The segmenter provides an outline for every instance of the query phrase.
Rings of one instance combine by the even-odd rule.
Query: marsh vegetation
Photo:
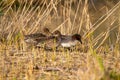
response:
[[[4,80],[8,79],[9,80],[120,80],[120,13],[120,0],[0,0],[0,80]],[[24,40],[24,35],[42,32],[44,27],[49,28],[51,32],[58,30],[63,34],[71,35],[77,33],[82,35],[83,45],[79,44],[75,46],[75,48],[71,50],[67,50],[63,48],[58,49],[60,50],[53,49],[52,51],[46,50],[42,48],[36,48],[33,46],[28,47]]]

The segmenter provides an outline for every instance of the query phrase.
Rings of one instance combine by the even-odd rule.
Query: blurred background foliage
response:
[[[93,38],[94,38],[98,37],[100,33],[104,32],[108,33],[109,37],[105,40],[105,43],[110,44],[116,44],[120,43],[119,39],[118,41],[117,38],[119,34],[120,36],[120,26],[119,28],[120,20],[120,7],[118,6],[114,9],[112,9],[116,11],[112,12],[108,12],[120,1],[118,0],[0,0],[0,15],[4,15],[6,12],[12,14],[16,12],[19,12],[24,13],[25,11],[25,9],[30,11],[31,10],[32,10],[31,13],[35,11],[37,13],[41,12],[40,13],[41,15],[46,16],[45,19],[43,18],[36,27],[40,28],[38,31],[43,27],[46,26],[48,27],[49,26],[52,30],[59,29],[64,34],[68,34],[79,33],[85,37],[87,33],[91,32],[93,34]],[[103,38],[99,39],[99,43],[95,45],[97,46],[102,42],[104,38],[106,36],[103,36]],[[98,28],[93,31],[90,29],[94,29],[96,27],[94,26],[99,26]],[[31,26],[27,23],[26,27],[30,27]],[[63,24],[62,27],[58,28],[57,27],[61,25],[62,24]],[[38,27],[41,25],[42,27]],[[12,8],[10,9],[7,8]],[[104,14],[109,14],[107,15]],[[36,13],[35,15],[37,15]],[[109,15],[110,13],[110,17]],[[37,19],[36,17],[35,19]],[[108,19],[105,19],[106,18]],[[119,27],[116,27],[117,26]]]

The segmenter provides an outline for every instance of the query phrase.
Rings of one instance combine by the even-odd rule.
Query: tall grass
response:
[[[120,8],[120,1],[115,0],[116,4],[112,2],[107,0],[103,0],[103,3],[99,0],[99,4],[94,0],[37,0],[22,0],[24,1],[18,0],[1,0],[0,3],[0,79],[2,80],[6,79],[15,80],[21,79],[30,80],[46,80],[44,79],[51,80],[69,80],[67,79],[74,80],[101,80],[99,79],[108,80],[112,79],[115,80],[120,80],[120,65],[119,60],[120,56],[119,51],[120,53],[120,14],[119,16]],[[62,34],[66,34],[70,35],[76,33],[82,34],[83,45],[78,45],[75,50],[71,51],[62,49],[61,51],[56,51],[56,48],[52,51],[47,51],[43,49],[37,49],[33,46],[27,49],[27,45],[24,41],[24,35],[38,32],[42,32],[43,27],[49,27],[51,32],[53,32],[56,30],[60,30]]]

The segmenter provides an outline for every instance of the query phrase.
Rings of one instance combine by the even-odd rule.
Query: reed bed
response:
[[[118,0],[111,1],[107,0],[99,1],[101,0],[22,0],[24,1],[18,0],[1,0],[0,3],[0,79],[3,80],[9,79],[7,80],[120,80],[120,13],[119,15],[120,9],[120,1]],[[41,30],[45,27],[49,28],[52,33],[56,30],[60,30],[62,34],[66,34],[69,35],[77,33],[81,34],[83,43],[82,45],[80,44],[76,45],[75,49],[71,50],[66,50],[60,47],[59,50],[53,49],[52,51],[46,50],[42,48],[36,48],[32,46],[28,48],[27,44],[24,41],[24,35],[39,32],[44,32]]]

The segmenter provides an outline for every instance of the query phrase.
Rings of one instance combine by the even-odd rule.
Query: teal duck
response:
[[[24,37],[25,42],[29,44],[37,44],[37,42],[38,44],[37,39],[43,40],[50,39],[46,37],[49,37],[47,36],[52,34],[51,33],[48,28],[45,28],[43,29],[44,33],[38,33],[26,35]]]
[[[59,39],[56,39],[60,41],[58,41],[61,46],[64,47],[69,47],[67,48],[74,46],[79,42],[82,44],[81,35],[79,34],[67,35],[63,35],[60,33],[61,32],[57,30],[52,34]]]

